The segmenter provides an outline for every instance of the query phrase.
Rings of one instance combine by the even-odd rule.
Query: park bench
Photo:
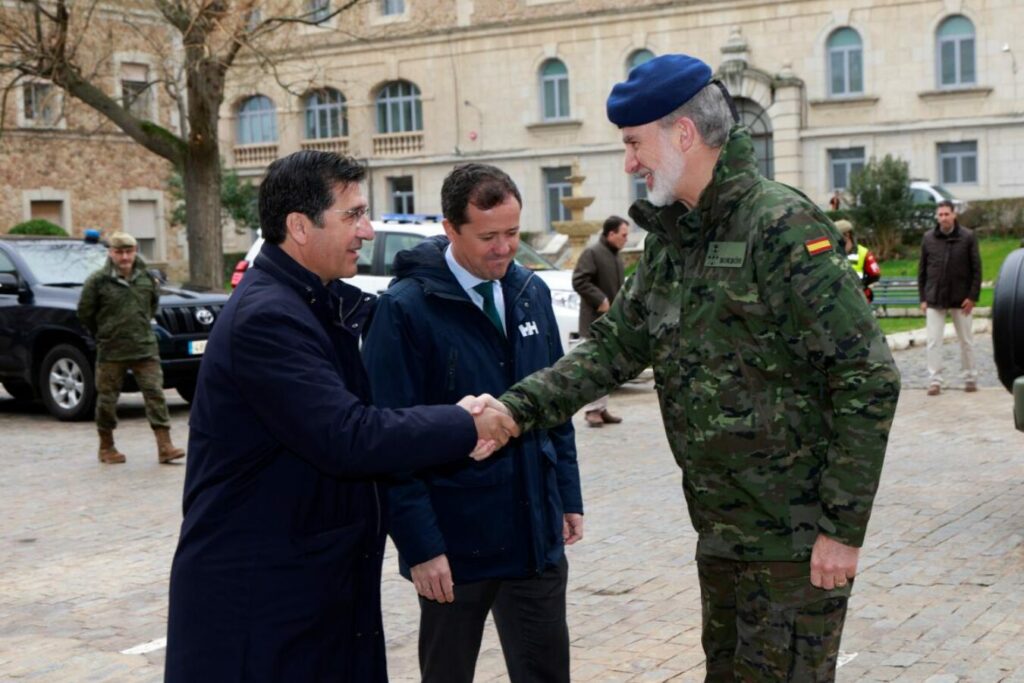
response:
[[[873,295],[872,306],[880,308],[884,315],[888,315],[888,307],[910,307],[917,308],[920,303],[917,278],[911,277],[884,277],[872,285]]]

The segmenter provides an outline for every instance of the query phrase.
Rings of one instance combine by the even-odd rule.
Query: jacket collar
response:
[[[961,233],[961,227],[958,220],[955,220],[953,228],[949,233],[944,233],[941,229],[940,225],[936,222],[934,229],[936,237],[943,239],[959,238]]]
[[[620,250],[609,243],[605,236],[601,235],[597,243],[601,245],[614,255],[617,254]]]
[[[119,270],[113,260],[108,256],[106,266],[106,272],[107,276],[114,280],[118,280],[126,282],[132,282],[143,274],[148,274],[145,262],[140,255],[136,255],[129,278],[126,279],[121,276]]]
[[[639,224],[649,231],[667,240],[687,246],[703,236],[706,226],[719,224],[727,219],[743,195],[761,179],[749,131],[741,125],[734,125],[713,170],[711,181],[701,194],[697,206],[690,211],[679,201],[665,207],[656,207],[646,200],[639,200],[630,208],[630,215]]]
[[[408,278],[418,280],[426,294],[445,296],[451,298],[470,299],[447,265],[444,253],[450,242],[446,236],[438,235],[426,239],[411,249],[399,252],[394,261],[395,282]],[[520,266],[513,260],[504,276],[500,281],[505,292],[513,298],[517,298],[522,292],[534,273]]]
[[[272,277],[293,290],[319,315],[357,336],[363,332],[366,326],[366,321],[372,312],[377,297],[339,280],[332,281],[325,286],[317,275],[307,269],[282,250],[278,245],[265,242],[253,267],[265,271]]]

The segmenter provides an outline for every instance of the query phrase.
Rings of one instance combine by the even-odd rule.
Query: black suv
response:
[[[0,381],[8,392],[16,398],[30,400],[41,398],[50,413],[62,421],[92,419],[96,396],[94,380],[95,342],[78,320],[76,311],[83,283],[89,275],[103,266],[107,257],[107,249],[103,244],[66,238],[4,236],[0,237]],[[162,286],[159,311],[153,325],[158,341],[165,386],[176,388],[185,401],[191,401],[201,358],[209,332],[228,297],[223,294],[190,292]],[[138,391],[130,376],[126,381],[125,391]]]

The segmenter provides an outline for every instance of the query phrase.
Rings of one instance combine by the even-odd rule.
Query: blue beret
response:
[[[607,100],[607,117],[617,127],[640,126],[656,120],[670,113],[687,102],[711,81],[712,69],[700,59],[681,54],[669,54],[653,58],[631,70],[626,81],[615,84]]]

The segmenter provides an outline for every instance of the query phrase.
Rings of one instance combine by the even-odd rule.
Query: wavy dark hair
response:
[[[318,226],[323,227],[323,212],[334,202],[333,190],[339,184],[345,187],[352,183],[360,183],[366,178],[366,170],[356,159],[328,152],[304,149],[272,162],[260,186],[258,202],[260,223],[264,240],[275,245],[283,242],[287,232],[286,223],[287,215],[294,212],[305,214]]]

